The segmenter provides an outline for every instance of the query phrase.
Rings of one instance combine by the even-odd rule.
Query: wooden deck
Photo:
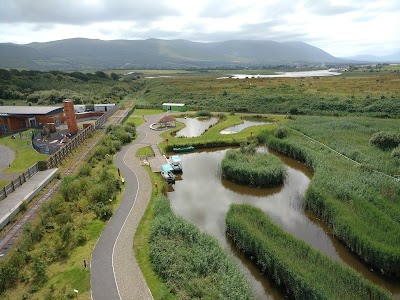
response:
[[[161,172],[161,165],[168,163],[166,159],[161,153],[157,145],[153,144],[151,146],[153,151],[155,155],[154,157],[149,157],[148,160],[152,172]]]

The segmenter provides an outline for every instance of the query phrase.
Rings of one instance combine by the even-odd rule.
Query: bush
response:
[[[396,148],[392,150],[391,155],[391,157],[400,162],[400,146],[397,146]]]
[[[375,146],[382,149],[389,149],[397,147],[400,143],[400,134],[393,133],[393,132],[386,131],[382,131],[373,134],[370,140],[370,143]]]
[[[282,127],[277,127],[274,132],[274,136],[280,139],[281,139],[286,137],[288,132],[286,128]]]
[[[201,111],[196,112],[196,116],[201,117],[210,117],[212,115],[211,112],[205,110],[201,110]]]

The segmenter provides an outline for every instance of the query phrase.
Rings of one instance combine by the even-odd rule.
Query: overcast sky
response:
[[[145,39],[149,38],[172,39],[185,39],[193,41],[208,42],[238,39],[285,41],[302,41],[322,49],[335,56],[348,56],[360,54],[385,55],[400,51],[400,0],[394,0],[274,0],[201,0],[195,1],[179,0],[0,0],[0,42],[9,42],[21,44],[33,42],[42,42],[77,37],[93,38],[109,40],[118,39]]]

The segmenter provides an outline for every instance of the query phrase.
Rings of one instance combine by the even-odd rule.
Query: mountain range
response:
[[[263,66],[309,64],[319,65],[324,64],[339,64],[348,62],[342,59],[337,58],[318,48],[303,42],[286,42],[280,43],[272,41],[242,40],[235,40],[220,42],[204,43],[185,40],[167,40],[157,39],[135,40],[104,40],[80,38],[69,39],[39,43],[32,43],[23,45],[8,43],[0,43],[0,68],[15,68],[39,70],[50,70],[54,69],[63,70],[113,69],[156,68],[227,67],[250,66]]]
[[[291,64],[307,64],[338,63],[339,59],[318,48],[302,42],[290,42],[280,43],[271,41],[235,40],[209,43],[193,42],[186,40],[165,40],[157,39],[135,40],[113,40],[109,41],[94,39],[74,38],[63,40],[40,43],[33,43],[22,45],[7,43],[0,44],[0,68],[18,68],[44,70],[53,69],[79,70],[125,68],[149,68],[153,67],[168,68],[208,67],[229,66],[264,65]]]

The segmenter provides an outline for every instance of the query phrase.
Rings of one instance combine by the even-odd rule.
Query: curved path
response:
[[[5,169],[12,163],[15,158],[15,154],[13,150],[8,147],[0,145],[0,154],[1,152],[0,159],[0,179],[8,180],[12,180],[14,175],[16,174],[4,174],[2,173],[3,169]]]
[[[147,172],[140,164],[139,159],[135,157],[136,150],[146,145],[157,144],[163,140],[159,136],[160,132],[150,130],[149,125],[159,120],[162,115],[146,116],[146,122],[137,128],[139,136],[133,143],[126,146],[116,155],[114,162],[124,176],[126,185],[125,192],[119,206],[98,241],[94,249],[91,260],[91,285],[92,299],[97,300],[153,299],[142,273],[134,256],[132,244],[135,232],[150,200],[152,187],[150,178]]]

